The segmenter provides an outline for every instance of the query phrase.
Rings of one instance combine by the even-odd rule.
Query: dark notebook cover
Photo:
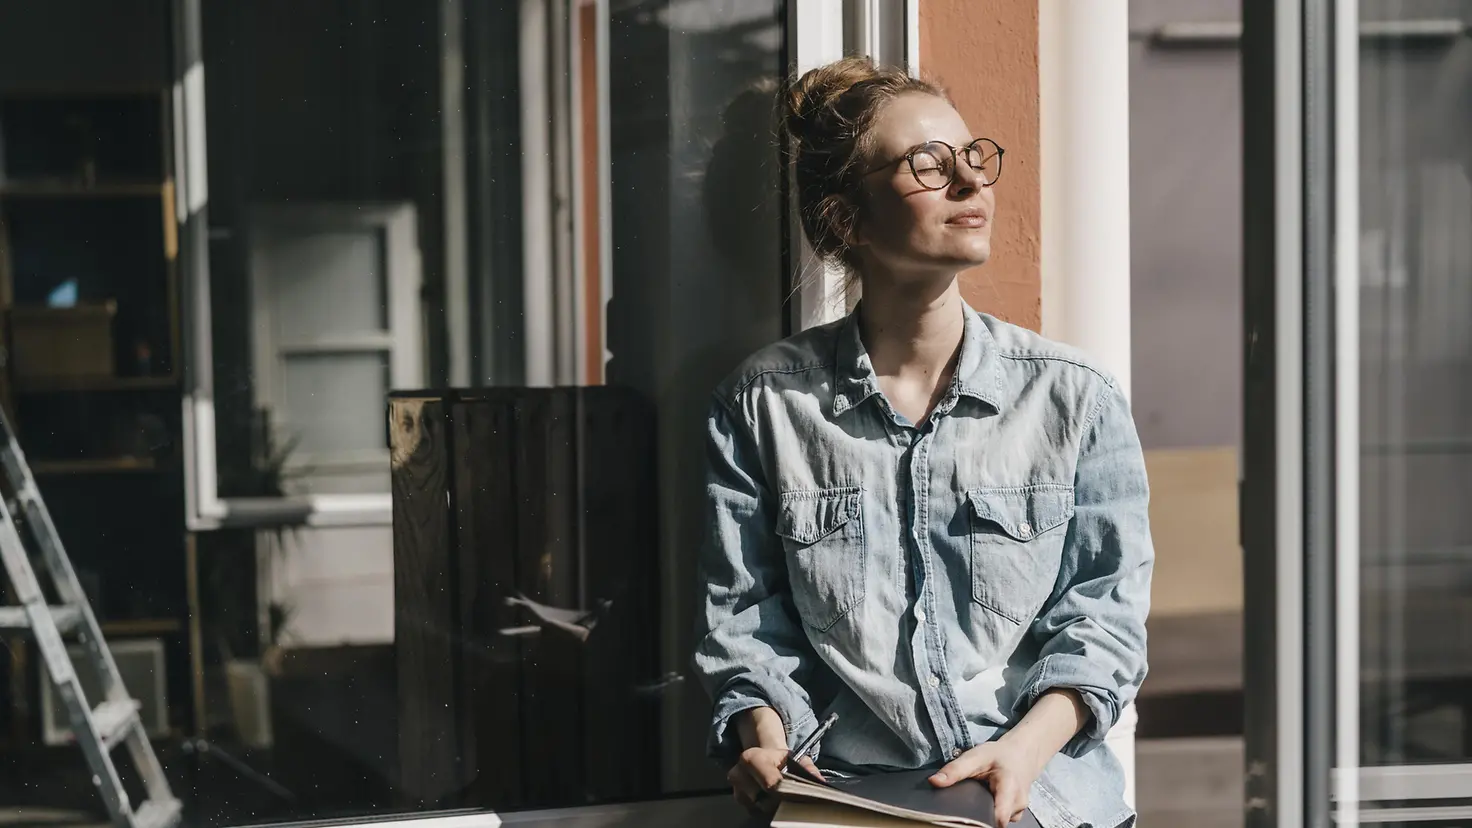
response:
[[[947,788],[936,788],[928,781],[934,770],[925,770],[884,773],[858,777],[817,779],[800,766],[794,766],[786,773],[800,781],[784,791],[779,787],[779,793],[786,793],[793,798],[811,801],[834,801],[893,815],[937,821],[960,820],[973,824],[990,825],[995,813],[994,801],[990,791],[983,782],[973,779],[963,780]],[[808,786],[818,786],[846,796],[830,797]]]

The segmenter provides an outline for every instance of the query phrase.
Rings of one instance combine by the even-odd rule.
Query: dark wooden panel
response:
[[[501,389],[446,393],[440,400],[395,396],[395,504],[398,583],[409,585],[397,595],[406,788],[423,800],[431,793],[447,804],[461,777],[471,778],[460,804],[497,808],[549,807],[652,796],[659,791],[658,584],[653,414],[638,394],[622,388]],[[527,601],[568,614],[550,621],[526,604],[507,600]],[[435,471],[429,456],[440,456],[449,468]],[[455,784],[434,784],[436,774],[451,775]],[[425,767],[409,768],[410,755],[426,760]],[[453,681],[453,689],[432,690],[430,684]]]
[[[577,502],[578,498],[571,399],[567,390],[524,393],[516,404],[517,447],[516,483],[521,506],[518,557],[521,589],[526,598],[557,608],[577,608],[579,579]],[[539,634],[527,638],[528,650],[523,667],[524,743],[526,794],[532,805],[566,802],[570,792],[581,792],[584,785],[581,742],[582,714],[579,693],[583,641],[545,624]],[[523,615],[525,623],[534,622],[530,615]]]
[[[502,809],[524,806],[522,748],[524,741],[520,670],[523,657],[522,638],[501,634],[521,625],[516,608],[506,605],[506,598],[516,593],[518,511],[512,471],[515,460],[514,414],[510,398],[455,403],[452,409],[456,446],[454,496],[458,529],[460,598],[463,615],[460,635],[465,669],[461,706],[473,720],[461,729],[467,734],[464,757],[476,770],[471,804]]]
[[[580,392],[584,542],[583,559],[588,590],[584,606],[600,608],[599,623],[590,639],[585,665],[584,704],[586,712],[585,757],[589,789],[597,799],[648,796],[658,791],[659,745],[657,734],[661,690],[657,675],[659,631],[654,469],[653,411],[636,396],[620,389],[590,388]],[[608,755],[620,755],[620,762],[605,761]]]
[[[447,443],[444,403],[433,399],[394,398],[390,401],[395,591],[395,639],[400,718],[400,783],[403,793],[414,803],[440,804],[460,788],[459,725],[457,651],[453,635],[458,628],[454,584],[456,573],[448,499],[450,447]]]

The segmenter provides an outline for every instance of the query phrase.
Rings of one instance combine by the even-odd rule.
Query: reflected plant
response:
[[[261,658],[268,666],[279,661],[280,645],[294,610],[287,602],[274,600],[266,604],[266,618],[260,618],[257,590],[246,586],[258,583],[257,558],[259,551],[258,532],[268,533],[268,562],[274,565],[283,557],[290,537],[294,536],[298,525],[282,523],[243,533],[251,541],[234,550],[221,550],[200,557],[204,633],[224,662],[249,655],[235,652],[240,644],[253,651],[250,640],[263,641]],[[292,464],[292,457],[300,442],[300,435],[294,434],[278,441],[276,429],[271,428],[267,411],[257,411],[251,461],[248,467],[222,478],[232,496],[256,498],[285,498],[293,480],[310,474],[310,468]],[[259,629],[264,621],[263,637],[250,633]]]

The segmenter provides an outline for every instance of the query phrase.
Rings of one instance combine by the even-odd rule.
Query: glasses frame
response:
[[[994,149],[997,163],[995,176],[989,181],[983,181],[982,187],[991,187],[1000,179],[1005,151],[997,142],[988,138],[977,138],[963,147],[957,148],[943,141],[932,140],[916,146],[900,156],[885,162],[866,172],[865,176],[885,170],[902,161],[908,164],[911,174],[918,185],[927,190],[936,191],[948,188],[954,183],[960,160],[960,153],[988,143]],[[945,147],[951,154],[951,172],[943,184],[936,186],[929,186],[921,179],[919,171],[915,169],[914,159],[917,154],[936,144]]]

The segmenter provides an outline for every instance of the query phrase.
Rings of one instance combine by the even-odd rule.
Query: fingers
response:
[[[975,777],[990,771],[994,763],[992,743],[987,743],[967,751],[943,767],[929,778],[935,787],[948,787],[963,779]]]
[[[785,751],[757,748],[745,750],[736,765],[731,768],[726,777],[731,784],[734,798],[751,813],[764,816],[773,805],[772,799],[763,795],[778,784],[781,778],[780,762],[787,756]]]
[[[1022,785],[1010,777],[995,777],[991,780],[993,791],[996,824],[1000,827],[1020,819],[1028,805],[1028,792]]]
[[[737,802],[750,812],[757,813],[756,800],[761,790],[756,781],[746,770],[743,764],[738,763],[728,772],[727,777],[732,786],[733,795]]]
[[[785,758],[782,754],[769,750],[755,749],[744,752],[740,766],[744,768],[761,790],[769,790],[776,787],[782,777],[780,766],[781,757]]]
[[[817,778],[821,780],[824,778],[821,772],[810,757],[804,756],[798,760],[800,764]]]

